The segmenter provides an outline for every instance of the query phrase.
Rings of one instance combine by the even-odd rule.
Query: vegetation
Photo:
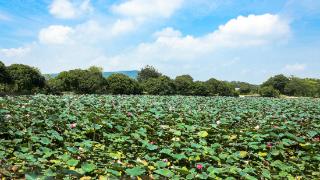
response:
[[[162,74],[157,71],[154,67],[150,66],[146,66],[146,67],[141,69],[138,73],[138,75],[137,79],[139,82],[143,82],[148,80],[152,78],[157,78],[161,76]]]
[[[303,79],[296,77],[287,77],[283,75],[277,75],[270,78],[260,86],[247,83],[234,81],[230,82],[222,81],[212,78],[204,82],[200,81],[194,81],[190,75],[184,75],[178,76],[173,80],[159,72],[153,66],[147,66],[141,69],[138,73],[137,80],[123,74],[113,74],[104,79],[102,69],[98,67],[91,67],[85,70],[77,69],[62,72],[52,77],[43,75],[36,69],[32,67],[20,64],[14,64],[7,67],[0,61],[0,95],[33,94],[37,93],[54,94],[61,94],[65,92],[72,92],[78,94],[144,94],[157,95],[214,96],[227,96],[252,95],[259,94],[265,97],[279,97],[280,95],[304,97],[320,97],[320,80],[307,78]]]
[[[143,89],[147,94],[154,95],[171,95],[175,94],[175,88],[174,83],[169,77],[165,76],[161,76],[157,78],[150,78],[144,82],[143,81],[142,87],[143,85]]]
[[[108,92],[112,94],[129,94],[127,95],[134,94],[141,94],[141,90],[140,86],[136,80],[132,79],[125,75],[121,74],[112,74],[107,78],[108,88]]]
[[[259,92],[259,94],[263,97],[279,97],[280,95],[280,91],[271,86],[264,86],[266,87],[262,87]]]
[[[167,178],[174,179],[320,179],[320,101],[316,99],[294,99],[203,97],[159,96],[126,96],[72,95],[57,96],[47,95],[29,96],[5,97],[0,99],[0,176],[10,179],[20,179],[25,177],[29,179],[81,179],[128,179],[132,178],[151,179]]]
[[[175,84],[176,89],[176,93],[182,95],[191,95],[193,94],[192,91],[194,85],[193,78],[189,75],[181,75],[176,77],[174,82]]]
[[[285,88],[288,84],[290,81],[291,80],[287,77],[281,74],[282,75],[277,75],[268,79],[267,81],[262,84],[262,87],[265,87],[270,86],[277,90],[281,93],[284,94],[285,92]]]
[[[10,78],[14,83],[12,87],[11,91],[15,93],[23,93],[21,94],[27,93],[31,93],[38,92],[45,87],[45,79],[38,70],[32,67],[26,65],[20,64],[13,64],[5,69],[7,71],[9,76],[8,79]]]

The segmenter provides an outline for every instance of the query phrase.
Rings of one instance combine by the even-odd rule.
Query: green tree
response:
[[[259,91],[260,96],[265,97],[279,97],[280,95],[280,91],[276,89],[271,86],[266,86],[262,87]]]
[[[67,71],[62,72],[54,79],[56,79],[51,81],[51,85],[54,85],[58,87],[51,87],[54,89],[60,89],[63,91],[72,91],[79,94],[86,93],[88,94],[99,93],[103,92],[106,84],[106,80],[105,79],[102,75],[102,71],[95,69],[97,68],[89,68],[88,70],[84,70],[78,69]]]
[[[151,95],[171,95],[175,93],[175,87],[174,83],[169,77],[165,76],[161,76],[157,78],[150,78],[147,80],[142,84],[144,92]]]
[[[229,82],[236,88],[238,88],[240,94],[251,94],[258,93],[258,87],[259,86],[255,85],[249,83],[237,81],[231,81],[233,82]]]
[[[9,73],[8,74],[7,69],[6,67],[2,61],[0,61],[0,83],[6,84],[10,83],[10,78],[11,80]]]
[[[212,78],[205,82],[209,91],[211,96],[219,95],[220,96],[233,96],[237,95],[235,91],[235,86],[232,84],[228,82],[224,81],[220,81],[216,79]]]
[[[210,91],[206,83],[205,82],[197,81],[193,83],[192,88],[192,95],[197,96],[208,96],[210,95]]]
[[[141,94],[141,90],[140,86],[136,80],[132,79],[128,76],[123,74],[112,74],[107,78],[108,88],[108,92],[112,94]]]
[[[224,81],[220,81],[217,88],[218,94],[220,96],[238,96],[238,95],[235,91],[235,87],[231,84],[228,82]]]
[[[285,89],[285,93],[290,96],[295,96],[302,97],[300,96],[309,97],[316,97],[319,95],[318,92],[319,83],[316,80],[312,79],[303,79],[295,77],[292,77],[290,81],[286,86]]]
[[[157,78],[161,76],[162,74],[160,73],[152,66],[147,65],[147,66],[141,69],[138,73],[137,79],[139,82],[143,82],[151,78]]]
[[[211,78],[205,82],[205,86],[206,85],[210,95],[212,96],[219,95],[219,91],[220,81],[214,78]]]
[[[193,82],[193,78],[189,75],[180,75],[182,76],[177,76],[175,79],[176,94],[183,95],[190,95],[192,94]]]
[[[12,65],[7,67],[7,70],[14,83],[14,87],[13,91],[15,92],[24,93],[32,93],[36,91],[41,90],[45,85],[45,79],[38,70],[32,67],[26,65],[20,64],[14,64]]]
[[[290,79],[287,77],[281,74],[279,75],[277,75],[268,79],[267,81],[262,84],[262,87],[271,86],[275,89],[279,91],[280,91],[281,94],[285,94],[285,89],[286,85],[290,82]]]

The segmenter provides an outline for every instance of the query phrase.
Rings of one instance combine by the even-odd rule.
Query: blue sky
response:
[[[173,78],[178,75],[185,74],[190,74],[197,80],[206,80],[212,77],[223,80],[237,80],[255,83],[260,83],[270,76],[281,73],[294,76],[320,78],[320,0],[166,0],[9,0],[0,0],[0,59],[8,65],[15,63],[22,63],[37,67],[44,73],[53,73],[76,68],[85,68],[95,65],[103,67],[105,71],[111,71],[139,69],[146,65],[153,65],[162,72]]]

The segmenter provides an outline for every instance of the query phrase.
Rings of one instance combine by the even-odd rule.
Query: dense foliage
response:
[[[7,73],[7,69],[5,65],[0,61],[0,83],[1,83],[5,84],[10,83],[10,76],[8,72]]]
[[[193,78],[189,75],[180,75],[182,76],[177,76],[175,79],[174,84],[175,82],[176,92],[177,94],[186,95],[192,95],[193,82]]]
[[[163,75],[154,68],[154,67],[147,65],[146,67],[141,69],[138,73],[137,79],[139,82],[143,82],[153,78],[157,78]]]
[[[265,87],[266,87],[270,86],[277,90],[282,94],[290,96],[305,97],[320,97],[320,80],[318,79],[311,79],[307,78],[303,79],[295,77],[287,77],[283,75],[277,75],[273,77],[272,77],[265,82],[260,86]]]
[[[108,91],[112,94],[128,94],[126,95],[135,94],[141,94],[141,88],[137,81],[128,77],[128,76],[121,74],[112,74],[107,78],[108,86]]]
[[[89,94],[92,93],[97,93],[101,91],[104,87],[106,82],[102,75],[102,71],[99,70],[94,68],[90,68],[92,69],[84,70],[78,69],[67,71],[61,72],[55,79],[51,80],[56,83],[57,89],[59,89],[62,91],[72,91],[80,94],[85,93]]]
[[[45,87],[45,79],[38,70],[32,67],[26,65],[20,64],[13,64],[9,66],[6,69],[9,75],[9,78],[13,81],[13,85],[11,90],[12,92],[23,93],[27,93],[38,92],[43,88]]]
[[[268,79],[267,81],[262,84],[262,87],[272,86],[273,88],[277,90],[281,93],[284,94],[285,92],[285,88],[290,81],[291,80],[287,77],[281,74],[282,75],[277,75]]]
[[[95,95],[73,96],[68,95],[60,96],[51,96],[37,95],[0,98],[0,176],[10,179],[17,179],[25,176],[30,179],[42,176],[58,179],[91,179],[99,179],[140,178],[144,179],[166,177],[170,179],[307,179],[320,179],[320,103],[319,99],[292,99],[197,97],[165,96],[99,96]]]
[[[175,94],[175,88],[174,83],[169,77],[165,76],[161,76],[157,78],[150,78],[144,82],[143,81],[142,87],[143,85],[143,89],[147,94],[156,95],[171,95]]]
[[[102,69],[98,67],[91,67],[85,70],[77,69],[62,72],[55,76],[44,76],[36,69],[27,65],[16,64],[6,67],[0,60],[0,95],[31,94],[39,93],[54,94],[61,94],[67,92],[72,92],[78,94],[138,94],[161,95],[177,95],[212,96],[226,96],[253,95],[259,94],[266,97],[279,97],[278,93],[289,96],[314,97],[320,97],[320,79],[302,79],[295,77],[287,77],[283,75],[277,75],[269,79],[260,86],[247,83],[234,81],[232,82],[222,81],[212,78],[206,81],[194,81],[190,75],[182,75],[172,79],[160,73],[153,66],[147,66],[141,69],[138,73],[137,79],[130,78],[129,76],[122,74],[114,74],[106,79],[103,75]]]
[[[280,91],[276,89],[271,86],[264,86],[266,87],[262,87],[259,92],[259,94],[263,97],[279,97],[280,95]]]

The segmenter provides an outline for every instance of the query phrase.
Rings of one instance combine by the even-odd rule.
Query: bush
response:
[[[108,88],[108,92],[112,94],[128,94],[126,95],[133,94],[141,94],[141,90],[140,86],[136,80],[132,79],[128,76],[123,74],[113,74],[107,78]]]
[[[175,93],[175,88],[174,83],[169,77],[165,76],[160,76],[162,77],[155,78],[151,78],[147,80],[147,81],[143,83],[143,89],[147,94],[154,95],[171,95]]]
[[[259,94],[263,97],[279,97],[280,95],[280,91],[276,89],[271,86],[265,86],[267,87],[262,87],[259,92]]]

